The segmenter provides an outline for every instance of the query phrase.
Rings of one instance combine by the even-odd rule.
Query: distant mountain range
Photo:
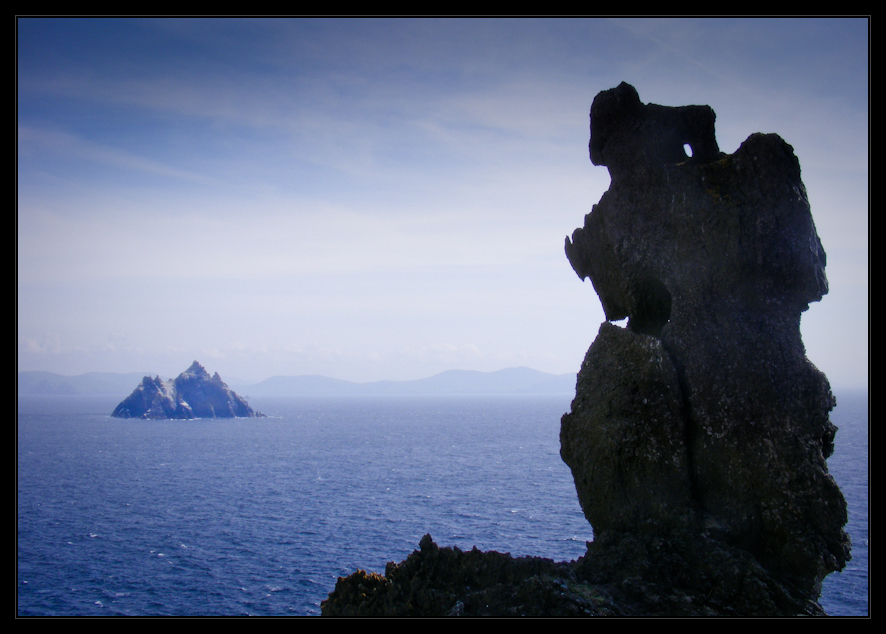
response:
[[[148,373],[124,373],[126,374],[92,372],[76,376],[68,376],[42,371],[26,371],[17,373],[17,390],[19,395],[115,395],[122,398],[128,395],[142,380]]]
[[[574,395],[576,374],[556,375],[522,367],[489,372],[450,370],[427,378],[407,381],[381,381],[361,383],[342,380],[316,375],[290,376],[275,376],[256,384],[230,384],[233,389],[246,397],[263,396],[337,396],[360,395],[408,395],[555,394]],[[48,372],[29,371],[17,373],[18,395],[117,395],[122,398],[131,393],[147,373],[88,373],[76,376],[66,376]]]

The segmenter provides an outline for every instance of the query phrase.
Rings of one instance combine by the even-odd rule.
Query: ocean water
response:
[[[382,572],[387,561],[402,561],[428,532],[438,544],[568,560],[581,556],[593,534],[579,507],[569,471],[559,456],[559,418],[569,407],[569,396],[553,397],[415,397],[254,399],[251,405],[270,416],[262,419],[171,421],[136,421],[109,418],[116,401],[92,397],[19,398],[18,424],[17,523],[17,606],[19,615],[87,616],[202,615],[315,615],[338,578],[360,569]],[[847,569],[826,579],[821,603],[831,615],[868,615],[867,394],[840,395],[832,418],[840,428],[830,467],[848,500],[854,557]]]

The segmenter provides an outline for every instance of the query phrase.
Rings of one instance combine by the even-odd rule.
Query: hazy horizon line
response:
[[[270,379],[280,377],[284,378],[321,377],[356,384],[376,383],[389,381],[394,382],[403,382],[421,380],[435,377],[448,372],[459,372],[485,374],[492,374],[509,370],[524,369],[555,377],[565,376],[571,374],[577,374],[577,372],[554,373],[536,369],[529,366],[508,366],[494,370],[476,370],[457,368],[452,368],[428,375],[410,379],[379,379],[360,381],[340,378],[326,374],[316,373],[288,374],[275,374],[247,384],[257,384]],[[17,370],[17,375],[27,373],[45,373],[66,378],[76,378],[91,374],[95,374],[157,376],[164,376],[158,372],[128,371],[112,371],[94,370],[73,374],[64,374],[49,370]],[[204,363],[199,364],[209,371]],[[180,372],[168,378],[175,378]],[[226,381],[225,377],[221,378]]]
[[[405,383],[430,379],[451,372],[474,373],[488,375],[510,370],[524,369],[552,377],[563,377],[569,375],[577,375],[578,372],[555,373],[537,369],[529,366],[508,366],[494,370],[473,370],[457,368],[452,368],[428,375],[406,379],[377,379],[361,381],[340,378],[326,374],[314,373],[292,374],[275,374],[256,381],[242,379],[233,374],[228,377],[221,376],[222,380],[229,384],[239,384],[240,388],[258,385],[271,379],[278,378],[293,378],[318,377],[355,385],[365,385],[388,382],[395,383]],[[122,376],[132,375],[145,376],[165,376],[161,373],[136,371],[125,372],[103,371],[89,371],[78,374],[63,374],[47,370],[17,370],[17,376],[26,373],[45,373],[64,378],[77,378],[92,374],[102,374]],[[831,391],[861,391],[870,392],[870,382],[862,384],[831,383]],[[170,379],[175,379],[181,372],[164,377]]]

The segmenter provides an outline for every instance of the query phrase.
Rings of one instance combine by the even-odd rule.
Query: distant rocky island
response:
[[[158,376],[153,378],[146,376],[130,395],[117,406],[111,415],[120,418],[163,419],[227,418],[243,417],[250,418],[264,416],[252,409],[245,400],[229,389],[217,372],[212,376],[195,360],[190,367],[173,380],[164,381]]]

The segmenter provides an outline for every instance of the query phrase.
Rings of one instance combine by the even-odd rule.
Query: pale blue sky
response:
[[[868,358],[869,25],[866,19],[185,19],[36,19],[18,19],[18,369],[77,374],[96,370],[176,375],[196,359],[225,378],[256,382],[273,375],[321,374],[357,381],[422,378],[452,368],[488,371],[522,365],[553,373],[576,372],[604,317],[592,285],[578,280],[563,255],[563,243],[609,186],[608,172],[588,160],[588,112],[594,95],[625,80],[637,87],[642,101],[667,105],[708,104],[716,110],[719,147],[730,153],[752,132],[776,132],[795,148],[828,261],[829,295],[802,316],[808,357],[839,387],[867,385]]]

